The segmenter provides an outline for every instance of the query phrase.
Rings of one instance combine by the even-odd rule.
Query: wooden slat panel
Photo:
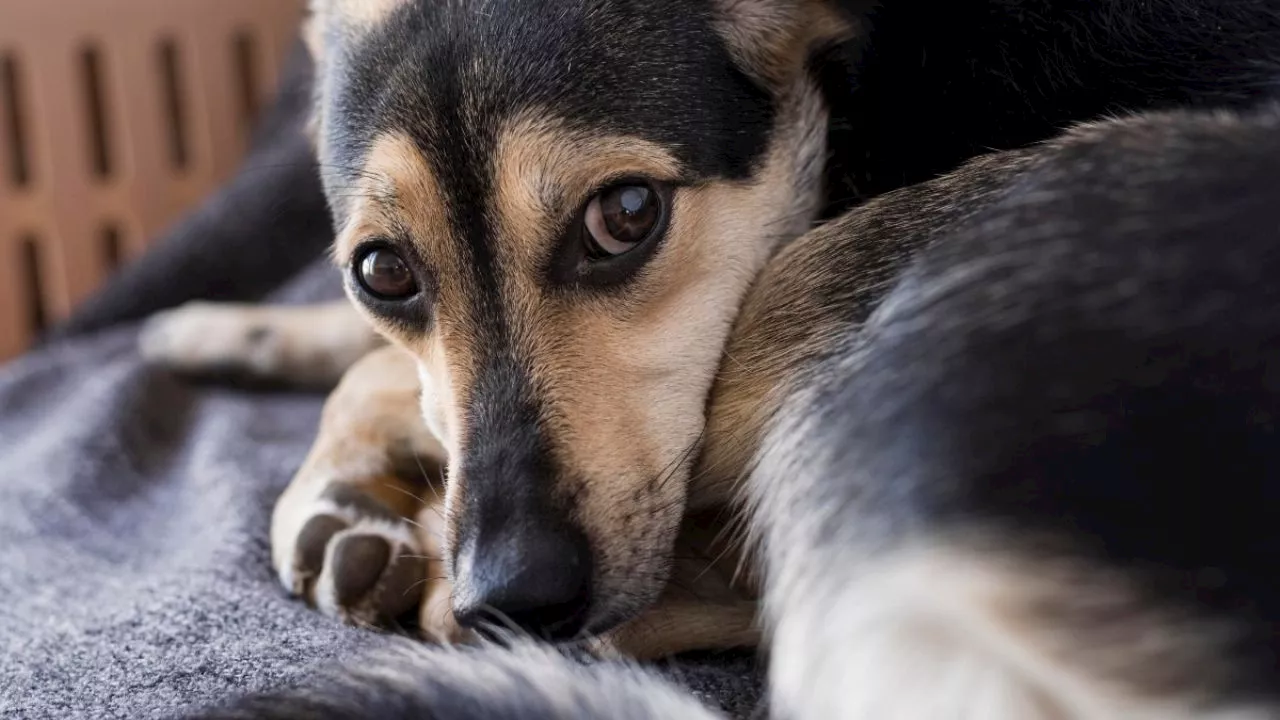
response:
[[[83,88],[83,74],[79,59],[82,45],[73,42],[65,32],[39,43],[30,43],[22,51],[31,68],[34,125],[32,137],[40,180],[38,192],[44,198],[51,215],[47,223],[53,232],[40,235],[44,248],[41,280],[47,309],[54,320],[68,316],[74,303],[84,296],[95,283],[81,256],[84,240],[92,226],[86,210],[90,205],[93,167],[87,129],[89,125]]]
[[[217,26],[218,32],[193,37],[195,59],[192,80],[200,85],[199,99],[202,104],[200,114],[205,124],[204,133],[206,145],[205,170],[212,177],[227,177],[233,172],[244,148],[240,131],[238,83],[233,73],[235,65],[232,41],[234,26],[225,18],[210,18],[210,23]]]
[[[141,238],[160,231],[171,213],[166,197],[170,171],[163,141],[166,136],[155,41],[160,25],[152,21],[143,22],[113,37],[107,50],[113,63],[110,85],[116,119],[113,141],[122,156],[117,184],[100,196],[96,211],[100,229],[108,221],[133,230],[126,235],[123,251],[134,258],[144,250],[145,245]]]
[[[136,257],[152,239],[234,172],[246,142],[240,79],[236,74],[234,33],[247,28],[255,39],[255,84],[261,94],[260,108],[275,89],[280,62],[295,36],[304,0],[0,0],[0,53],[13,52],[21,62],[27,106],[24,126],[32,179],[28,186],[16,189],[0,171],[0,361],[15,354],[27,341],[29,315],[19,263],[20,238],[29,235],[41,239],[44,301],[52,320],[64,317],[105,277],[104,228],[118,227],[125,257]],[[175,168],[170,160],[168,115],[158,62],[159,42],[168,35],[180,45],[189,158],[186,168]],[[100,51],[106,135],[113,173],[105,179],[94,173],[80,53],[88,40]],[[0,108],[0,133],[6,133],[4,108]],[[0,149],[0,163],[8,156]]]
[[[17,355],[30,341],[27,324],[28,308],[24,290],[25,286],[19,261],[19,247],[17,236],[6,234],[0,234],[0,359]]]

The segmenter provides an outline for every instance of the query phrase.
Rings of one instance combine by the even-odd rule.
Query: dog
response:
[[[1280,10],[1271,3],[960,3],[933,12],[911,5],[768,0],[695,3],[329,3],[317,7],[318,148],[339,233],[335,252],[355,308],[188,307],[156,319],[142,337],[147,355],[189,372],[228,367],[259,375],[346,375],[329,400],[316,446],[275,510],[272,555],[285,586],[348,622],[376,622],[418,608],[425,633],[450,640],[499,621],[553,642],[590,637],[594,647],[640,657],[754,641],[755,566],[762,570],[773,713],[779,717],[1269,717],[1276,713],[1268,482],[1275,312],[1268,281],[1280,216],[1272,206],[1280,168],[1276,110],[1266,104],[1280,74]],[[387,661],[374,694],[329,691],[254,706],[265,714],[299,708],[412,707],[453,717],[498,717],[496,688],[431,680],[445,663],[508,679],[512,692],[555,674],[575,699],[545,716],[668,717],[620,690],[612,703],[552,658],[539,671],[498,652],[446,650]],[[725,509],[741,498],[747,547],[713,555]],[[713,567],[684,585],[684,546],[701,550],[694,567],[733,557],[749,567],[744,577]],[[957,111],[934,135],[906,122],[949,109]]]

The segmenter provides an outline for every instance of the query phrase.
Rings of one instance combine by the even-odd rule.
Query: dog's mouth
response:
[[[484,642],[506,647],[524,638],[530,638],[568,648],[587,647],[591,639],[602,636],[620,627],[633,618],[634,614],[621,610],[614,610],[594,617],[590,608],[584,612],[572,616],[558,624],[535,631],[523,626],[507,615],[495,612],[483,612],[467,627]]]
[[[560,607],[550,607],[539,610],[557,619],[548,623],[533,622],[520,616],[512,616],[488,607],[482,608],[473,616],[469,616],[463,624],[485,641],[502,645],[508,644],[512,638],[529,637],[548,643],[565,644],[598,634],[593,623],[587,621],[589,614],[572,605]]]

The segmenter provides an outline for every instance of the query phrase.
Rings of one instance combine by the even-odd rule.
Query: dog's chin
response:
[[[599,637],[607,634],[639,616],[643,610],[636,610],[630,611],[619,609],[600,614],[593,613],[593,617],[584,625],[583,635],[587,637]]]
[[[589,637],[600,637],[620,628],[630,622],[638,618],[657,604],[665,586],[665,582],[660,583],[631,585],[604,593],[591,608],[586,622],[583,627],[582,635]]]

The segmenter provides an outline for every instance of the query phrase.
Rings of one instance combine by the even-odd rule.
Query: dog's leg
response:
[[[714,650],[757,647],[760,642],[759,606],[751,577],[747,577],[738,553],[720,546],[719,537],[686,527],[677,543],[667,584],[657,603],[638,617],[605,634],[594,644],[596,651],[605,656],[619,656],[647,660],[698,650]]]
[[[621,657],[642,660],[651,660],[694,651],[754,648],[759,644],[761,636],[757,603],[749,600],[711,601],[679,591],[665,593],[654,607],[637,618],[602,636],[591,645],[601,657]]]
[[[302,306],[276,306],[245,304],[193,302],[153,316],[144,325],[139,340],[140,351],[145,359],[193,375],[220,375],[301,385],[332,386],[358,359],[384,342],[346,299],[335,302]]]
[[[623,657],[647,660],[693,651],[756,648],[762,639],[759,619],[758,582],[742,552],[740,535],[725,526],[734,517],[727,507],[686,513],[671,556],[671,563],[666,585],[656,603],[639,616],[596,638],[592,644],[594,652],[605,657]]]
[[[305,597],[324,612],[357,624],[387,623],[418,606],[423,634],[442,639],[455,639],[459,632],[448,607],[449,589],[442,556],[444,450],[422,421],[418,402],[420,382],[412,358],[397,347],[388,346],[368,354],[351,368],[326,402],[317,438],[303,465],[276,505],[272,527],[273,560],[282,582],[292,592]]]

